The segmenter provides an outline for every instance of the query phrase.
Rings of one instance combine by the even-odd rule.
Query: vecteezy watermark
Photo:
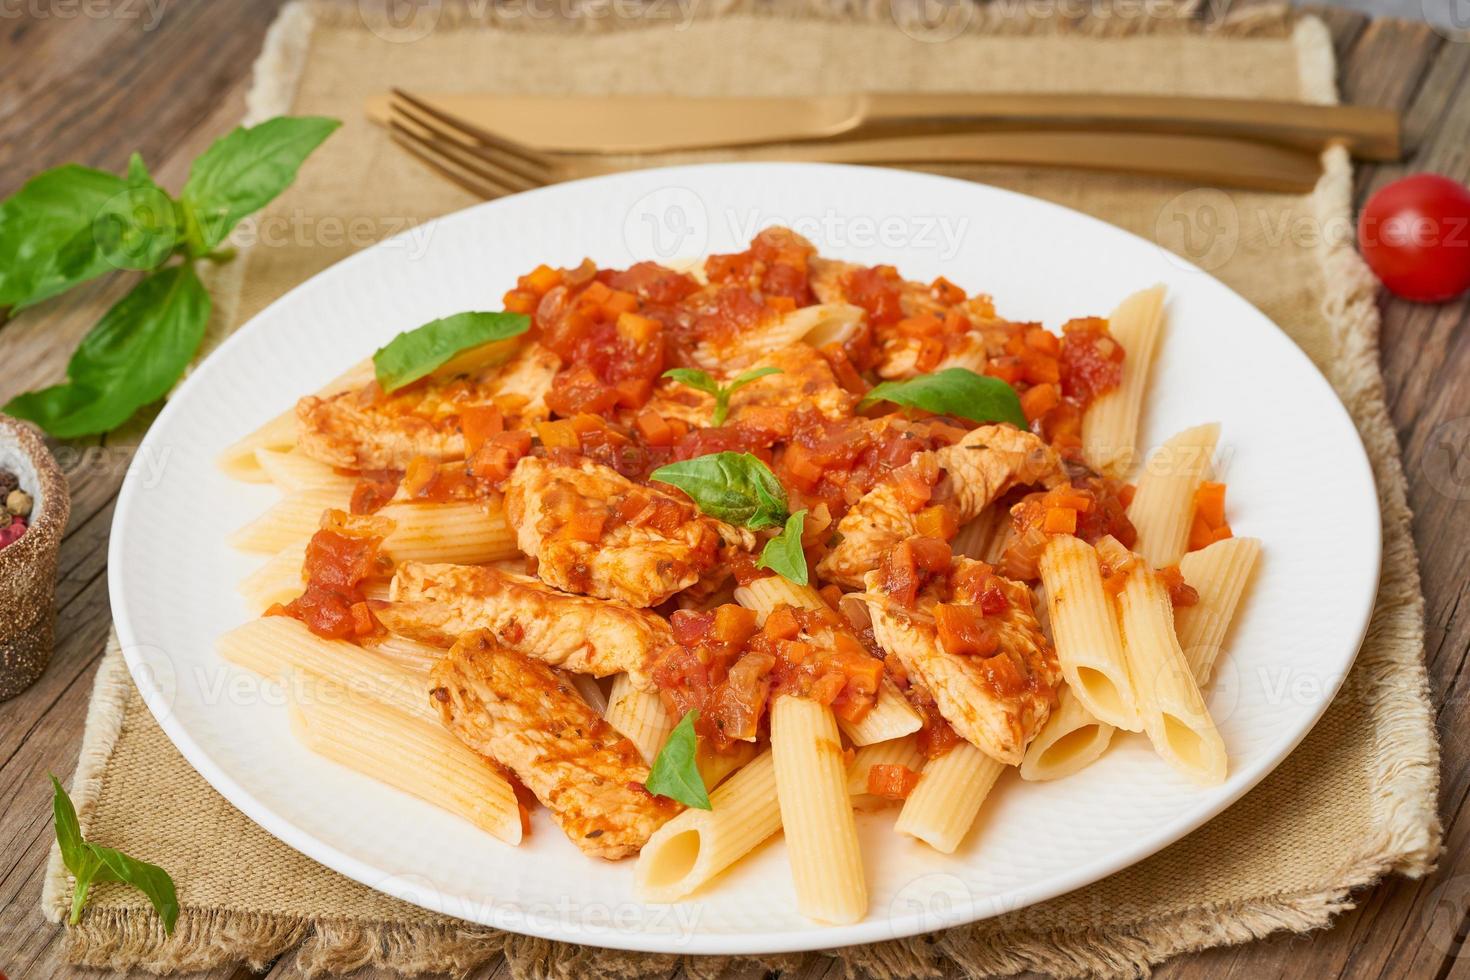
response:
[[[358,0],[358,12],[362,23],[381,39],[394,43],[407,43],[419,40],[429,35],[438,24],[443,14],[443,0]]]
[[[54,19],[59,20],[90,19],[143,20],[142,29],[146,32],[157,28],[165,12],[166,0],[0,0],[0,19],[12,19],[25,18],[37,20]]]
[[[109,482],[125,479],[136,483],[140,489],[151,490],[161,485],[173,458],[173,447],[167,446],[132,447],[116,446],[79,446],[63,444],[54,447],[53,456],[73,485],[82,485],[98,479]]]
[[[424,874],[411,872],[389,875],[368,884],[377,890],[414,905],[434,909],[452,917],[505,930],[524,931],[528,923],[557,928],[575,928],[593,935],[614,935],[635,932],[664,934],[672,945],[681,945],[694,935],[703,916],[703,906],[699,903],[648,904],[632,900],[602,901],[567,892],[551,899],[511,901],[465,894],[463,890],[438,883]]]
[[[868,249],[933,251],[941,260],[951,260],[958,254],[970,226],[969,217],[959,215],[893,214],[881,215],[844,213],[831,208],[819,214],[774,215],[757,209],[731,210],[724,212],[726,227],[734,239],[741,242],[751,241],[762,229],[779,226],[788,228],[814,242],[822,249]]]
[[[709,242],[710,223],[708,207],[698,193],[686,187],[667,186],[642,195],[629,209],[624,220],[624,242],[634,260],[650,260],[664,262],[681,259],[694,259],[706,254]]]
[[[1470,417],[1460,417],[1442,422],[1431,431],[1423,455],[1422,468],[1425,479],[1436,491],[1455,501],[1470,500]]]
[[[1424,20],[1438,33],[1448,41],[1460,43],[1470,42],[1470,0],[1420,0],[1420,9]]]
[[[268,248],[299,247],[349,248],[355,250],[382,243],[383,248],[403,249],[408,259],[417,260],[427,253],[433,233],[433,225],[420,219],[400,216],[347,216],[310,214],[299,207],[288,214],[255,215],[245,219],[230,235],[230,243],[238,248],[264,247]]]
[[[1156,217],[1154,238],[1165,250],[1165,254],[1172,259],[1181,256],[1200,268],[1208,271],[1220,268],[1234,255],[1240,239],[1240,216],[1233,198],[1224,191],[1213,188],[1197,188],[1179,194],[1165,203]]]

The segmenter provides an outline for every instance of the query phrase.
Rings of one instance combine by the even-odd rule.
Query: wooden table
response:
[[[1320,935],[1281,937],[1181,958],[1160,968],[1161,977],[1367,976],[1470,977],[1470,955],[1458,956],[1470,922],[1470,821],[1459,821],[1470,785],[1470,705],[1461,675],[1470,646],[1470,613],[1460,609],[1469,588],[1470,470],[1449,468],[1470,446],[1470,298],[1440,306],[1419,306],[1385,297],[1382,348],[1389,403],[1402,445],[1427,598],[1428,663],[1444,749],[1443,797],[1447,850],[1440,873],[1422,881],[1393,879],[1353,897],[1360,904]],[[253,59],[282,0],[179,0],[155,11],[140,0],[86,4],[35,0],[0,5],[0,197],[8,196],[34,171],[73,161],[117,171],[139,149],[165,187],[181,186],[190,159],[240,118]],[[134,438],[116,435],[68,447],[67,460],[74,499],[71,526],[62,550],[57,645],[51,669],[32,690],[0,707],[0,941],[0,968],[14,980],[100,973],[67,970],[60,959],[61,931],[45,922],[38,908],[42,874],[51,837],[48,770],[68,781],[75,762],[92,680],[109,628],[105,549],[116,494]],[[1450,42],[1425,25],[1323,10],[1335,37],[1345,100],[1402,109],[1412,155],[1404,164],[1359,170],[1357,199],[1404,173],[1426,170],[1470,180],[1470,44]],[[0,330],[0,404],[18,392],[57,380],[77,340],[124,288],[105,282],[60,301],[50,315],[23,317]],[[210,980],[256,976],[241,964],[207,973]],[[298,976],[290,955],[269,969],[271,978]]]

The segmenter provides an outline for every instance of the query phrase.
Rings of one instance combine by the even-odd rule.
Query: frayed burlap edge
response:
[[[1355,672],[1370,689],[1381,735],[1372,805],[1381,833],[1318,888],[1244,902],[1187,909],[1162,918],[1091,929],[1019,929],[1006,916],[922,937],[811,954],[757,959],[767,969],[791,969],[816,956],[840,959],[848,977],[925,980],[953,975],[1010,974],[1031,970],[1062,976],[1131,977],[1178,953],[1253,940],[1280,931],[1302,932],[1324,927],[1354,903],[1352,892],[1393,872],[1416,877],[1431,871],[1442,842],[1436,810],[1439,762],[1428,685],[1422,661],[1423,607],[1402,469],[1378,366],[1378,319],[1374,280],[1354,249],[1350,229],[1352,171],[1345,151],[1324,154],[1324,174],[1311,199],[1316,218],[1325,230],[1319,252],[1327,288],[1323,306],[1337,345],[1330,378],[1357,424],[1373,465],[1382,510],[1385,549],[1379,598]],[[155,916],[123,909],[95,910],[68,931],[68,957],[77,964],[167,972],[206,969],[242,960],[258,967],[293,949],[307,975],[344,973],[370,964],[407,973],[464,973],[504,955],[515,978],[569,980],[595,976],[621,980],[669,971],[680,958],[574,946],[490,930],[447,919],[429,925],[294,918],[211,909],[186,909],[167,942]],[[289,111],[314,26],[358,24],[368,30],[393,29],[357,5],[314,0],[286,6],[267,36],[247,105],[248,122]],[[131,683],[114,635],[97,678],[72,792],[84,827],[121,728]],[[1295,19],[1284,8],[1264,7],[1222,20],[1205,30],[1226,36],[1282,36],[1290,32],[1298,51],[1306,98],[1335,102],[1330,35],[1316,18]],[[1192,0],[1151,19],[1036,18],[1004,2],[982,9],[960,28],[971,33],[1079,32],[1102,37],[1199,29]],[[693,0],[694,16],[804,17],[840,21],[910,23],[916,8],[903,0],[798,0],[777,4],[755,0]],[[477,28],[571,30],[619,29],[658,24],[605,15],[612,0],[579,3],[580,23],[532,18],[514,3],[491,6],[471,0],[445,0],[435,29]],[[41,899],[48,918],[59,922],[67,910],[70,882],[53,848]],[[690,977],[713,980],[746,959],[686,958],[683,965]],[[244,261],[215,287],[238,294]]]

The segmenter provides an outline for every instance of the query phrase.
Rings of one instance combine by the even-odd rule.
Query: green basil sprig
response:
[[[957,367],[901,381],[883,382],[871,389],[859,404],[860,411],[882,400],[939,414],[963,418],[977,423],[1008,422],[1022,429],[1028,428],[1018,395],[1012,387],[1000,379]]]
[[[176,200],[154,182],[140,156],[133,153],[125,177],[71,164],[35,176],[0,206],[0,324],[11,315],[116,269],[149,273],[89,333],[70,362],[65,383],[19,396],[4,411],[34,421],[53,435],[64,438],[105,432],[123,423],[141,407],[163,397],[181,375],[201,343],[212,305],[193,267],[196,260],[227,261],[234,253],[216,248],[242,219],[290,187],[303,161],[341,124],[336,120],[313,117],[282,117],[224,136],[194,161],[185,187]]]
[[[166,933],[171,935],[180,911],[174,884],[170,876],[161,868],[132,858],[116,850],[86,841],[82,837],[75,809],[69,797],[57,779],[51,775],[54,791],[53,808],[55,833],[63,863],[76,879],[69,921],[74,925],[78,922],[92,884],[102,882],[121,882],[136,888],[146,896],[160,917]]]
[[[799,585],[809,585],[809,571],[802,543],[802,536],[807,509],[802,509],[790,516],[782,532],[767,542],[756,564],[760,567],[769,569]]]
[[[762,377],[782,373],[782,368],[769,366],[750,370],[738,375],[727,385],[722,386],[708,373],[699,369],[675,368],[664,372],[663,377],[670,378],[699,391],[712,395],[715,399],[715,406],[710,423],[711,427],[720,427],[728,417],[730,398],[735,392]]]
[[[428,375],[463,351],[491,342],[508,339],[526,332],[530,326],[530,318],[524,314],[504,312],[465,312],[432,321],[414,330],[401,333],[373,355],[376,378],[382,388],[389,393]]]
[[[790,513],[784,488],[771,470],[753,454],[726,451],[669,464],[654,471],[650,479],[670,484],[685,492],[704,513],[723,521],[753,529],[783,527],[780,532],[766,543],[757,565],[770,569],[798,584],[808,585],[809,577],[801,540],[806,510]]]
[[[691,709],[673,730],[655,760],[644,786],[652,793],[679,801],[690,807],[706,810],[712,809],[707,790],[697,766],[698,736],[693,727],[698,715],[698,709]]]

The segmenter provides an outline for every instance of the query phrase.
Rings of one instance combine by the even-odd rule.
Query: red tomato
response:
[[[1371,197],[1360,215],[1358,233],[1360,251],[1371,269],[1392,293],[1417,302],[1438,302],[1447,300],[1470,288],[1470,189],[1455,181],[1433,174],[1419,174],[1387,184]]]

